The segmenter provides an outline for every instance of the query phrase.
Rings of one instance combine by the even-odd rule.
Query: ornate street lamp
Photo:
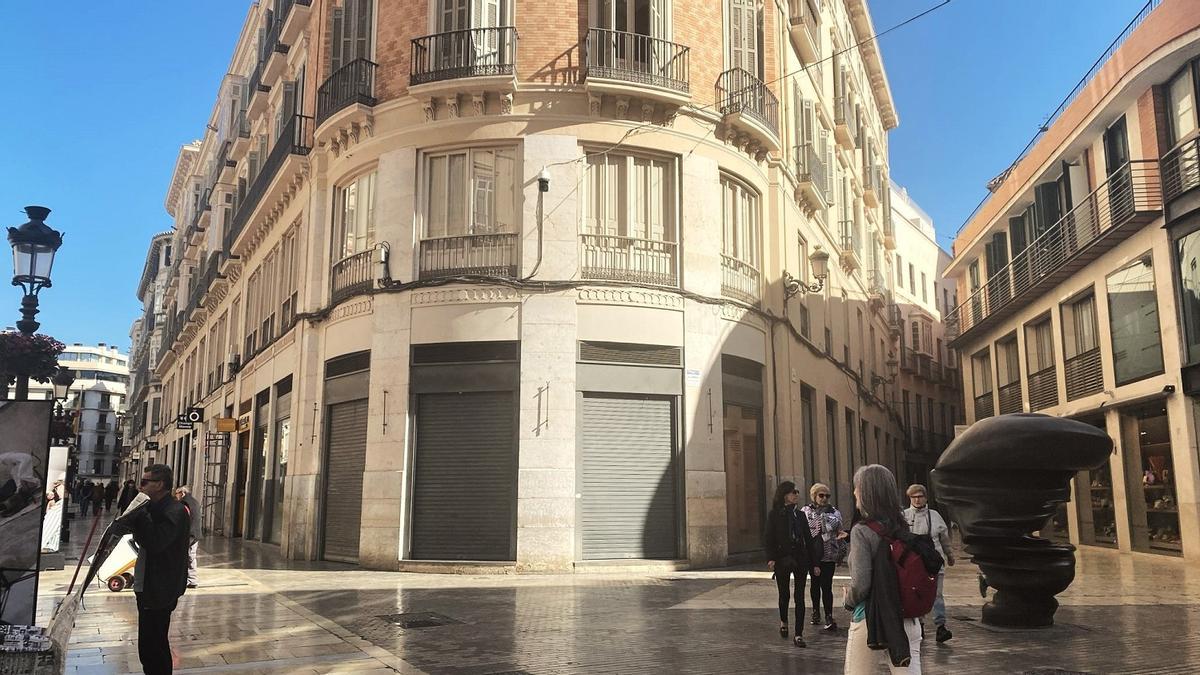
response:
[[[14,274],[12,285],[21,287],[25,294],[22,300],[21,309],[22,318],[16,325],[19,331],[26,335],[33,335],[41,325],[34,319],[38,311],[38,295],[41,289],[51,287],[51,272],[55,255],[62,244],[63,235],[44,223],[51,210],[40,206],[28,206],[24,209],[30,221],[20,226],[8,228],[8,239],[13,251]]]
[[[784,271],[784,285],[785,297],[789,299],[801,293],[818,293],[824,288],[824,282],[828,275],[828,262],[830,255],[817,245],[809,256],[809,260],[812,272],[812,276],[816,279],[816,283],[810,285],[794,277],[788,272]]]
[[[872,390],[881,384],[893,384],[896,380],[898,376],[898,369],[899,363],[897,359],[893,356],[886,361],[887,372],[889,376],[886,378],[873,374],[871,386]]]
[[[55,399],[60,402],[59,404],[61,409],[62,402],[66,401],[71,387],[74,383],[75,379],[71,370],[60,366],[57,373],[52,380],[52,385]]]

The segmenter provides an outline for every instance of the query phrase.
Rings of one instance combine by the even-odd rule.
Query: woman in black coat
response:
[[[787,615],[791,592],[789,577],[795,577],[795,629],[794,644],[798,647],[807,647],[803,637],[804,593],[809,569],[815,578],[821,574],[820,563],[821,553],[817,541],[811,534],[807,520],[797,508],[799,493],[794,483],[786,481],[778,485],[767,520],[765,543],[768,566],[774,573],[779,596],[780,636],[787,637],[788,632]]]

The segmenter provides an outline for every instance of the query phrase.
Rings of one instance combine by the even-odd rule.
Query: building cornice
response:
[[[192,173],[193,166],[196,162],[201,145],[201,140],[196,140],[181,147],[177,159],[168,190],[166,199],[164,203],[165,209],[172,217],[176,217],[176,212],[188,180]]]
[[[885,130],[897,128],[899,122],[890,87],[875,37],[875,31],[872,20],[863,0],[846,0],[846,4],[862,58],[866,68],[873,95]]]

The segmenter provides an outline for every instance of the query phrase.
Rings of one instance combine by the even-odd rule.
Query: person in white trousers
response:
[[[914,483],[906,490],[911,506],[902,512],[913,534],[928,534],[932,539],[936,549],[948,566],[955,564],[949,529],[941,514],[928,506],[927,491],[924,485]],[[933,621],[936,628],[936,642],[941,643],[948,641],[953,637],[952,633],[946,626],[946,611],[943,591],[946,566],[942,566],[937,578],[937,594],[933,608]]]
[[[180,501],[187,508],[191,521],[188,553],[189,557],[187,576],[187,588],[196,588],[198,584],[197,565],[198,542],[202,535],[202,522],[201,507],[199,503],[192,495],[188,486],[181,486],[175,490],[176,499]]]

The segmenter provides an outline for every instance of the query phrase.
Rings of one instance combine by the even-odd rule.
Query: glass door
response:
[[[1167,413],[1162,402],[1123,415],[1123,431],[1125,439],[1129,513],[1133,550],[1178,555],[1182,553],[1178,503]]]

